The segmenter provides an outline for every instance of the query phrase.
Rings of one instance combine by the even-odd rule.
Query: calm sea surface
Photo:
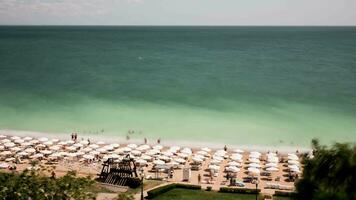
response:
[[[337,141],[356,142],[356,27],[350,27],[9,27],[1,26],[0,31],[0,129],[26,130],[59,133],[75,131],[79,133],[125,136],[130,129],[136,132],[130,137],[169,140],[182,140],[240,145],[273,145],[308,146],[311,139],[315,137],[326,143]]]

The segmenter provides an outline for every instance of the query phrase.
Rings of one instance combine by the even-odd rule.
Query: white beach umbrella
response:
[[[174,153],[178,152],[181,148],[178,146],[172,146],[174,147],[170,147],[169,150],[170,151]]]
[[[173,156],[173,153],[169,151],[164,151],[166,152],[162,152],[162,155],[169,156]]]
[[[8,136],[2,135],[0,135],[0,139],[6,138]]]
[[[138,147],[137,146],[137,150],[141,151],[145,151],[151,148],[150,147],[149,145],[142,145]]]
[[[117,148],[121,146],[119,145],[121,144],[115,143],[109,145],[113,147],[113,148]]]
[[[67,145],[67,142],[65,141],[62,141],[58,142],[58,145]]]
[[[73,140],[69,140],[65,141],[66,145],[71,145],[75,143]]]
[[[67,150],[72,152],[77,150],[77,147],[71,146],[65,148],[67,149]]]
[[[158,157],[158,159],[163,160],[166,162],[170,161],[171,159],[171,158],[167,156],[162,155]]]
[[[22,156],[26,156],[30,155],[26,152],[22,151],[22,152],[17,153],[17,155]]]
[[[38,144],[40,141],[36,139],[29,141],[33,144]]]
[[[77,151],[79,152],[76,152],[77,156],[82,156],[86,154],[86,152],[81,151]]]
[[[0,148],[0,150],[4,150],[5,148],[5,147],[1,145]]]
[[[24,137],[23,140],[28,141],[32,140],[34,138],[30,137],[26,136],[28,137]]]
[[[40,152],[43,153],[41,154],[48,155],[52,153],[52,151],[48,150],[44,150]]]
[[[248,172],[255,174],[259,174],[260,172],[260,170],[256,168],[252,167],[249,167],[248,170]]]
[[[107,150],[108,151],[113,151],[114,149],[114,147],[110,145],[105,145],[107,146],[101,147]]]
[[[91,144],[87,147],[93,148],[91,149],[96,149],[100,147],[99,145],[95,144]]]
[[[33,148],[28,148],[24,150],[25,152],[30,153],[34,153],[37,151]]]
[[[117,154],[109,154],[108,157],[110,158],[117,159],[121,157]]]
[[[139,146],[136,144],[130,144],[126,146],[131,149],[135,149]],[[130,149],[130,151],[131,151],[131,150]]]
[[[67,157],[73,158],[77,156],[79,154],[75,153],[69,153],[68,152]]]
[[[33,154],[32,158],[42,158],[44,155],[40,153],[38,153],[34,155]]]
[[[17,136],[13,136],[12,135],[11,140],[16,140],[21,139],[21,138]]]
[[[207,152],[207,153],[211,152],[211,149],[207,147],[203,147],[202,149],[201,147],[201,150]]]
[[[250,155],[256,155],[261,156],[261,153],[256,151],[252,151],[251,153],[250,151]]]
[[[199,154],[204,156],[208,154],[206,151],[199,151],[195,153],[198,154]]]
[[[221,162],[221,160],[214,160],[214,159],[210,161],[210,164],[217,165],[219,165]]]
[[[44,145],[49,146],[53,145],[53,142],[51,141],[47,141],[43,143]]]
[[[12,141],[8,139],[4,139],[0,141],[2,142],[1,143],[5,144],[6,143],[10,143]]]
[[[92,151],[90,152],[89,153],[89,154],[96,155],[100,154],[100,152],[98,151]]]
[[[241,154],[239,153],[244,153],[244,151],[240,149],[234,149],[233,152],[237,153]]]
[[[279,171],[279,169],[275,167],[269,167],[265,169],[267,170],[265,171],[274,172]]]
[[[48,138],[44,137],[42,137],[38,139],[40,142],[44,142],[48,141]]]
[[[123,151],[126,152],[131,152],[132,150],[132,148],[128,147],[123,147]]]
[[[224,158],[220,156],[214,155],[213,158],[215,160],[223,161],[224,159]]]
[[[44,148],[47,147],[43,144],[39,144],[35,146],[36,149],[40,148]]]
[[[250,159],[253,158],[259,159],[261,157],[257,154],[250,154],[249,157]]]
[[[288,160],[299,160],[298,156],[294,154],[289,154],[288,156]]]
[[[82,143],[76,143],[72,146],[80,148],[84,146]]]
[[[102,145],[107,144],[103,141],[99,141],[95,144],[100,145]]]
[[[269,167],[278,167],[278,164],[276,163],[268,163],[264,166]]]
[[[301,173],[300,169],[292,168],[289,170],[296,173]]]
[[[55,138],[51,140],[51,142],[56,143],[58,143],[60,140],[56,138]]]
[[[251,163],[247,166],[255,168],[260,168],[261,166],[259,164],[255,163]]]
[[[107,151],[108,150],[104,148],[100,148],[95,150],[99,152],[102,154],[106,153]]]
[[[8,156],[14,154],[10,151],[2,151],[4,152],[0,152],[0,155],[3,156]]]
[[[288,168],[291,169],[298,169],[299,171],[299,166],[295,165],[288,165]]]
[[[222,157],[226,155],[226,152],[223,150],[219,150],[215,152],[214,155],[215,156],[217,156]]]
[[[165,164],[165,162],[161,160],[157,160],[153,161],[153,164],[157,165],[161,165]]]
[[[94,156],[90,154],[86,154],[88,155],[83,155],[83,158],[88,160],[93,159],[94,159]]]
[[[22,139],[17,139],[13,141],[15,142],[13,143],[20,144],[26,142]]]
[[[14,146],[16,147],[12,147],[10,150],[14,152],[18,152],[22,150],[21,148]]]
[[[22,145],[20,146],[27,147],[32,145],[33,144],[29,142],[25,142],[20,144]]]
[[[142,154],[141,151],[137,150],[133,150],[131,153],[136,156],[140,156]]]
[[[61,149],[61,147],[57,145],[53,146],[50,146],[49,149],[55,151],[57,151]]]
[[[143,155],[142,154],[141,159],[143,159],[147,161],[152,160],[152,157],[147,155]]]
[[[235,162],[236,161],[232,161],[227,164],[230,166],[241,166],[241,163]]]
[[[299,161],[295,160],[288,160],[288,164],[296,165],[300,165]]]
[[[226,171],[230,172],[234,172],[235,173],[240,171],[240,169],[235,166],[228,166],[230,167],[226,167]]]
[[[181,158],[175,158],[174,161],[179,163],[182,164],[186,162],[186,160]]]
[[[218,171],[220,168],[220,166],[214,165],[210,165],[207,167],[211,170]]]
[[[146,165],[147,163],[147,161],[143,159],[139,159],[135,161],[137,162],[135,163],[138,163],[140,165]]]
[[[269,157],[267,160],[268,162],[273,163],[278,163],[279,161],[280,160],[276,157]]]
[[[204,160],[199,157],[194,157],[191,159],[195,162],[199,163],[204,162],[202,161]]]
[[[80,144],[84,145],[88,145],[90,143],[86,140],[82,140],[81,139]]]
[[[6,143],[3,145],[8,148],[10,148],[16,146],[14,143],[10,142]]]
[[[85,148],[81,150],[84,152],[89,152],[93,150],[92,148],[88,147]]]
[[[177,156],[183,158],[187,158],[190,156],[188,154],[184,153],[178,153]]]
[[[179,152],[190,155],[192,154],[192,150],[189,148],[185,148]]]
[[[163,149],[163,146],[161,145],[157,145],[153,146],[153,149],[158,149],[159,150]]]
[[[10,165],[7,163],[0,163],[0,169],[7,169]]]
[[[248,160],[250,161],[248,162],[253,163],[260,163],[260,160],[255,158],[252,158]]]

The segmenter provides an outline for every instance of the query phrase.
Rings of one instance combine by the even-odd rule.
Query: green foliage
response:
[[[278,191],[275,191],[274,196],[283,197],[293,197],[297,194],[294,192],[280,191],[276,190]]]
[[[261,190],[259,189],[255,190],[257,189],[240,188],[223,187],[221,187],[219,191],[219,192],[224,193],[232,193],[249,194],[256,194],[260,193]]]
[[[131,194],[123,193],[119,193],[117,199],[118,200],[134,200],[134,196]]]
[[[157,196],[175,188],[189,189],[192,190],[200,190],[201,188],[201,186],[200,185],[182,184],[177,184],[173,183],[175,184],[170,184],[162,186],[163,187],[156,188],[147,192],[148,196],[149,199]]]
[[[342,144],[338,143],[329,148],[325,146],[321,146],[317,140],[313,140],[312,143],[314,154],[314,158],[312,159],[305,158],[304,162],[305,164],[301,180],[296,185],[297,193],[297,199],[329,200],[339,200],[356,199],[356,192],[355,188],[356,182],[356,145]]]
[[[208,186],[206,189],[206,191],[211,191],[212,190],[212,186]]]
[[[56,179],[51,178],[43,176],[40,176],[37,172],[33,171],[25,171],[19,174],[11,173],[0,173],[0,199],[7,200],[26,200],[30,199],[35,200],[55,200],[72,199],[81,200],[94,199],[95,195],[90,190],[90,188],[93,184],[95,182],[87,178],[77,178],[75,172],[70,172],[64,176]]]

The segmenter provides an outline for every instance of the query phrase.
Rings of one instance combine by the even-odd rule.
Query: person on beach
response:
[[[160,145],[161,140],[159,137],[157,140],[158,145],[159,143]]]
[[[144,144],[147,144],[147,138],[144,138]]]
[[[227,151],[227,146],[225,144],[224,149],[224,151]]]
[[[74,133],[72,133],[71,136],[71,140],[74,141]]]
[[[126,138],[126,140],[130,140],[130,137],[127,133]]]
[[[88,137],[87,142],[88,140],[88,145],[92,144],[91,143],[90,139]]]
[[[198,184],[202,183],[201,182],[201,174],[198,174]]]
[[[74,140],[76,143],[77,139],[77,133],[75,133],[74,136]]]

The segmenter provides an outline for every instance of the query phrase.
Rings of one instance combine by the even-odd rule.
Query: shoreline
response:
[[[301,153],[306,152],[310,152],[311,148],[283,145],[284,146],[268,145],[228,145],[228,149],[234,149],[238,148],[247,151],[258,151],[262,152],[273,151],[278,151],[281,153],[293,153],[297,151],[297,150]],[[33,137],[46,137],[51,139],[55,138],[63,140],[70,140],[70,133],[58,133],[40,132],[34,131],[18,130],[0,129],[0,134],[4,135],[19,136],[24,137],[28,136]],[[223,148],[225,144],[219,143],[194,141],[165,139],[166,140],[161,141],[160,145],[169,147],[178,145],[184,147],[189,147],[193,149],[198,149],[204,147],[208,147],[215,150]],[[107,143],[118,143],[123,145],[132,143],[139,144],[143,144],[144,138],[140,139],[134,138],[135,139],[126,140],[126,138],[118,136],[106,135],[97,135],[85,134],[81,134],[77,136],[80,141],[82,137],[85,140],[89,138],[92,141],[103,141]],[[157,145],[156,141],[153,142],[149,140],[147,144],[152,145]],[[105,136],[105,138],[102,137]]]

